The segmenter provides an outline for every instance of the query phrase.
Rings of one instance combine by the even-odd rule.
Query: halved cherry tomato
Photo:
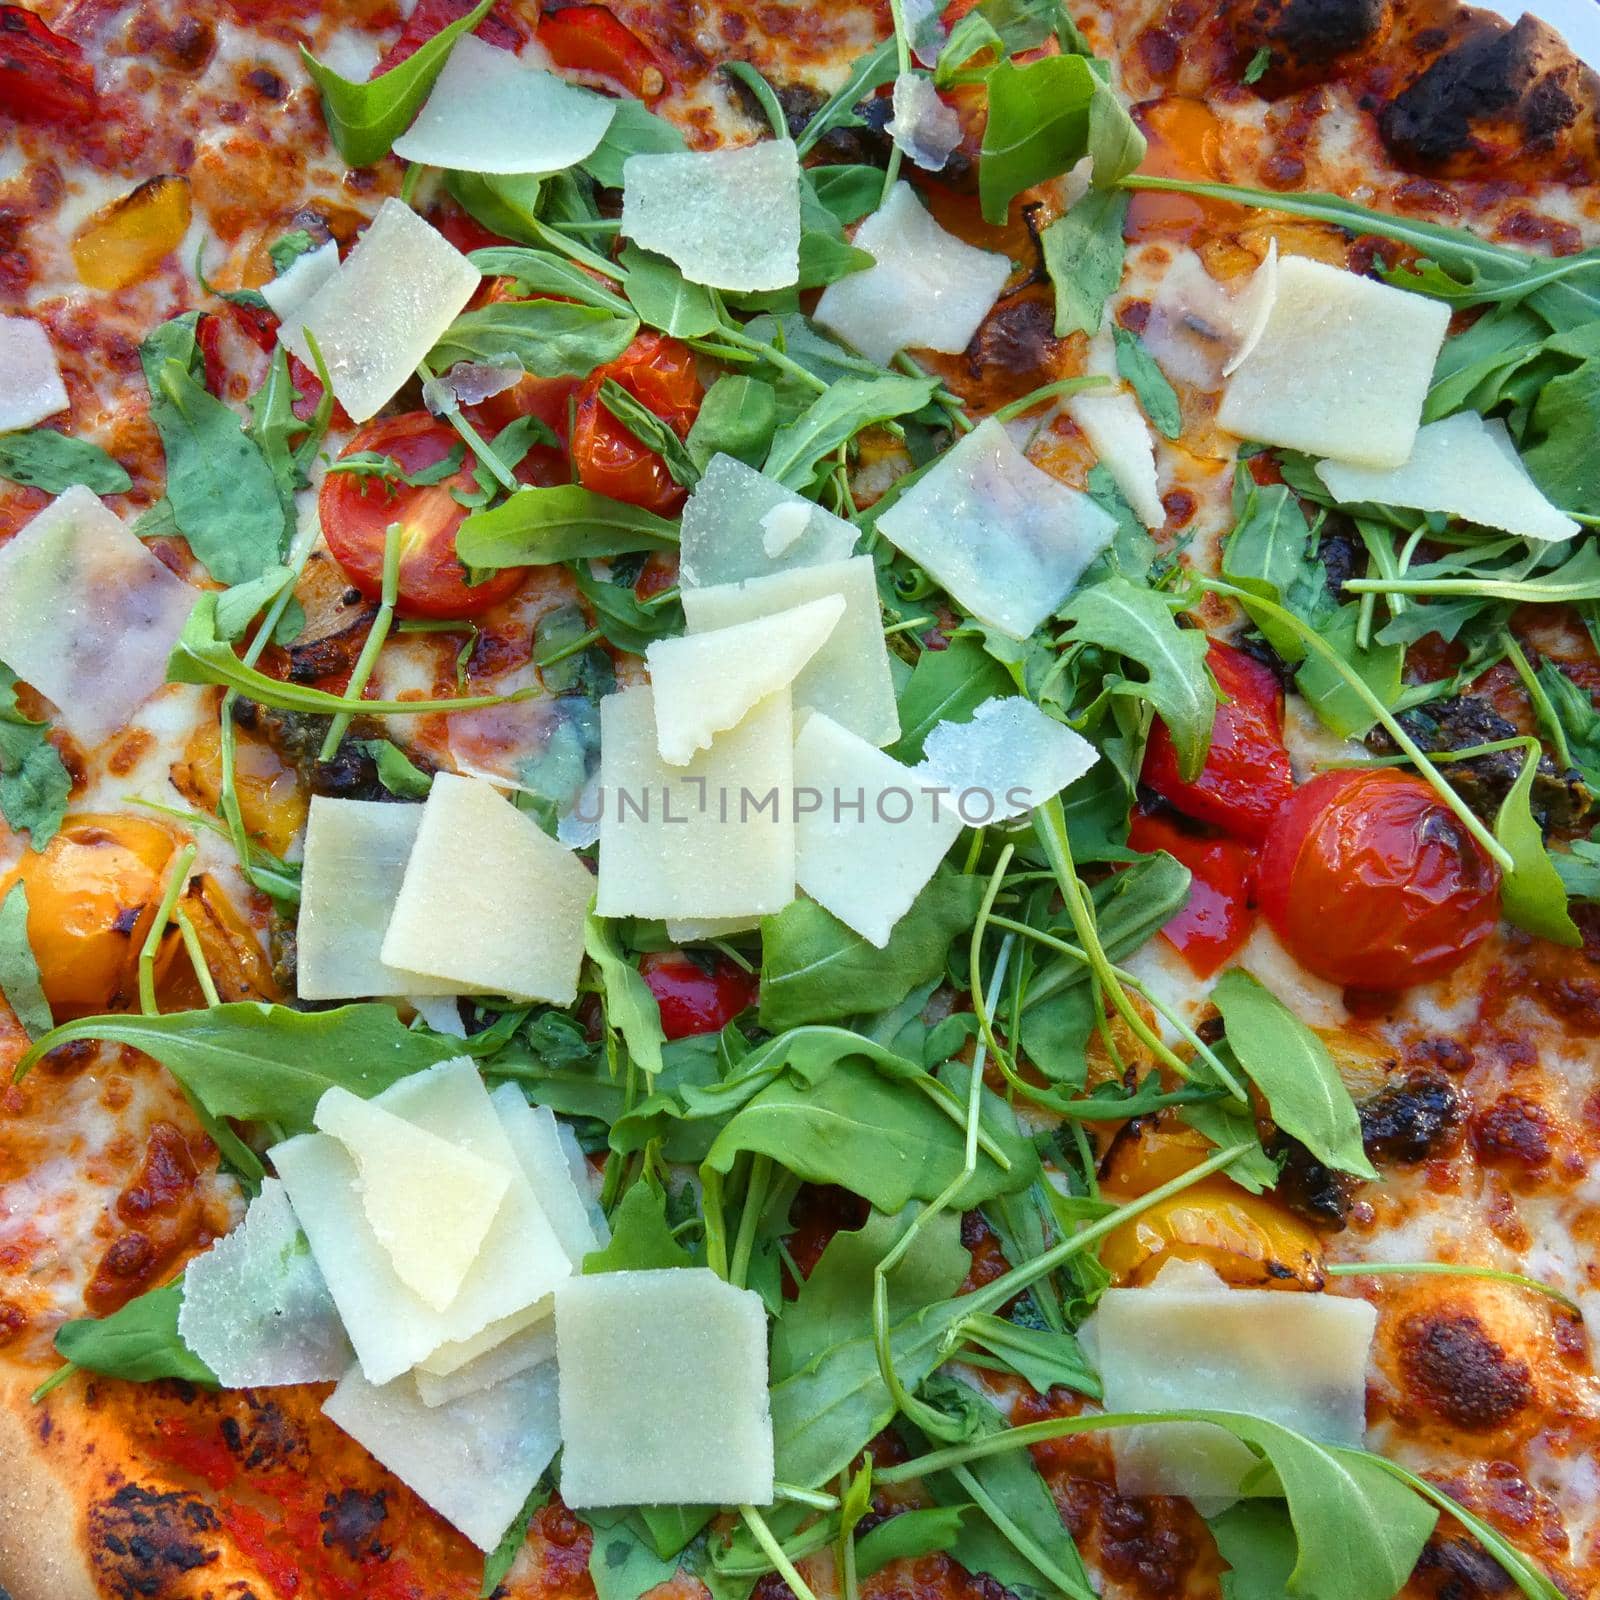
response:
[[[1389,769],[1324,773],[1304,785],[1278,815],[1261,857],[1259,901],[1263,912],[1290,954],[1311,972],[1346,987],[1391,991],[1437,978],[1460,964],[1491,932],[1499,912],[1499,877],[1495,867],[1453,813],[1421,779]]]
[[[646,955],[641,964],[641,976],[658,1002],[664,1035],[670,1040],[718,1031],[756,1000],[758,980],[725,957],[717,956],[708,965],[679,951]]]
[[[1193,781],[1181,778],[1176,751],[1166,726],[1158,719],[1151,730],[1140,779],[1180,812],[1247,840],[1263,838],[1278,810],[1294,791],[1294,779],[1283,735],[1283,693],[1271,670],[1229,644],[1211,640],[1206,659],[1226,699],[1217,707],[1210,746],[1201,772]]]
[[[651,331],[638,336],[620,358],[594,370],[579,389],[571,447],[580,482],[588,489],[665,516],[677,510],[686,494],[674,481],[660,456],[643,445],[599,400],[600,389],[607,378],[615,381],[684,438],[697,415],[702,395],[692,352],[681,343]]]
[[[1198,977],[1207,977],[1218,970],[1245,942],[1254,920],[1251,904],[1254,873],[1254,852],[1246,845],[1225,837],[1203,835],[1183,827],[1169,817],[1136,812],[1131,820],[1128,847],[1145,854],[1164,849],[1192,872],[1189,902],[1161,930]]]
[[[41,19],[19,5],[0,5],[0,113],[33,125],[66,126],[84,123],[94,116],[98,104],[92,67],[77,44],[54,33]]]
[[[477,0],[418,0],[399,38],[378,63],[371,76],[375,77],[403,63],[438,33],[471,11]],[[497,5],[474,30],[479,40],[499,48],[516,51],[527,37],[527,33]]]
[[[639,98],[652,99],[661,94],[666,86],[665,71],[654,53],[604,5],[573,5],[547,13],[540,22],[537,39],[559,67],[607,76]]]
[[[368,598],[380,597],[387,528],[396,522],[402,525],[397,612],[406,617],[459,618],[480,614],[516,590],[527,569],[507,568],[470,587],[456,551],[456,534],[468,511],[451,494],[451,490],[475,491],[475,457],[467,451],[462,466],[440,483],[415,488],[382,478],[330,471],[318,495],[321,523],[329,549],[354,584]],[[407,474],[415,475],[441,462],[457,447],[457,436],[449,426],[423,411],[379,419],[357,431],[342,455],[368,451],[391,457]]]

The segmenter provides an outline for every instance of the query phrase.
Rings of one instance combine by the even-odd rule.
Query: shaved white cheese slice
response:
[[[423,1365],[415,1369],[413,1375],[418,1396],[428,1407],[438,1407],[488,1388],[544,1362],[553,1362],[556,1350],[552,1300],[542,1306],[540,1319],[499,1342],[474,1359],[459,1366],[446,1375],[437,1375]]]
[[[1277,289],[1258,342],[1233,373],[1218,412],[1218,425],[1239,436],[1373,468],[1399,467],[1411,453],[1436,358],[1448,329],[1448,305],[1303,257],[1290,255],[1277,264]]]
[[[753,930],[759,926],[759,919],[734,917],[728,918],[684,919],[666,919],[667,936],[677,944],[686,944],[710,941]]]
[[[610,1226],[600,1202],[604,1186],[603,1175],[592,1166],[571,1125],[556,1119],[557,1138],[568,1165],[569,1174],[576,1190],[583,1199],[590,1227],[599,1248],[603,1248],[611,1242]]]
[[[622,233],[641,247],[668,257],[691,282],[734,291],[764,291],[789,287],[798,280],[801,227],[799,161],[794,141],[776,138],[740,148],[697,152],[646,153],[629,156],[623,164]]]
[[[318,291],[338,274],[340,263],[338,244],[330,239],[321,245],[298,256],[284,272],[260,287],[260,292],[271,310],[284,322],[296,316]]]
[[[687,764],[698,751],[709,749],[716,735],[736,726],[759,700],[790,685],[831,634],[845,611],[845,600],[839,595],[827,595],[773,615],[652,643],[645,654],[654,693],[658,750],[663,760],[678,768]]]
[[[125,726],[135,710],[166,681],[166,662],[196,599],[196,592],[168,570],[88,488],[74,485],[33,518],[0,551],[0,660],[55,704],[62,724],[89,747]]]
[[[1274,238],[1269,241],[1267,254],[1243,290],[1235,300],[1234,305],[1240,337],[1234,352],[1221,368],[1224,376],[1230,376],[1255,349],[1265,331],[1278,291],[1278,255],[1277,242]]]
[[[463,405],[476,405],[515,386],[526,374],[520,361],[511,359],[501,363],[477,362],[457,362],[446,372],[424,382],[420,390],[425,407],[435,416],[447,416],[458,412]]]
[[[879,532],[921,565],[976,617],[1014,638],[1026,638],[1071,592],[1084,569],[1111,542],[1116,521],[1085,494],[1070,489],[1026,460],[998,422],[988,418],[938,460],[923,478],[877,520]]]
[[[548,1323],[553,1313],[553,1299],[549,1296],[513,1315],[496,1320],[468,1338],[448,1341],[415,1365],[414,1372],[440,1379],[450,1378],[467,1367],[478,1363],[483,1357],[542,1323]]]
[[[266,1178],[239,1226],[187,1264],[177,1322],[180,1337],[227,1388],[263,1387],[333,1380],[350,1365],[350,1347],[333,1301],[279,1179]]]
[[[375,1098],[375,1103],[501,1169],[510,1178],[505,1197],[457,1296],[443,1312],[433,1309],[403,1282],[370,1225],[362,1202],[356,1165],[339,1141],[323,1133],[301,1135],[273,1148],[270,1157],[290,1196],[367,1379],[385,1384],[449,1342],[467,1340],[493,1324],[537,1306],[571,1270],[571,1263],[534,1196],[473,1063],[461,1057],[402,1080]]]
[[[1100,391],[1073,395],[1063,408],[1089,441],[1101,464],[1107,468],[1125,499],[1148,529],[1161,528],[1167,520],[1158,481],[1153,438],[1143,413],[1134,397],[1126,391],[1111,393]]]
[[[810,565],[739,583],[683,591],[683,605],[691,635],[776,615],[832,595],[843,598],[845,610],[825,641],[792,682],[792,694],[797,717],[807,710],[821,711],[875,745],[886,745],[899,737],[900,728],[887,647],[884,639],[875,565],[870,555],[824,565]]]
[[[969,827],[1024,815],[1067,787],[1094,765],[1098,754],[1092,745],[1022,696],[995,697],[981,704],[968,722],[940,721],[926,737],[923,761],[915,771],[925,782],[946,785],[961,816]]]
[[[429,996],[413,993],[402,998],[411,1005],[424,1022],[433,1032],[460,1039],[467,1037],[457,1000],[448,996]]]
[[[303,361],[315,365],[305,333],[311,331],[327,366],[334,394],[354,421],[367,421],[399,390],[476,291],[482,276],[463,254],[403,202],[389,198],[334,275],[279,326],[278,340]]]
[[[520,61],[516,55],[468,34],[458,40],[414,123],[394,144],[394,152],[404,160],[442,168],[492,174],[559,172],[587,158],[599,145],[615,115],[615,102]]]
[[[410,1377],[376,1388],[358,1367],[352,1367],[322,1407],[324,1413],[481,1550],[490,1551],[500,1542],[559,1446],[557,1380],[553,1364],[545,1361],[484,1390],[434,1408],[423,1404]]]
[[[766,1316],[759,1294],[734,1287],[704,1268],[606,1273],[570,1279],[556,1295],[563,1500],[575,1508],[662,1503],[767,1505],[773,1498],[773,1447],[769,1406]]]
[[[1011,269],[1009,257],[970,246],[944,230],[923,207],[909,183],[897,182],[885,204],[862,222],[851,242],[875,257],[875,266],[840,278],[823,291],[812,320],[846,340],[871,361],[885,366],[899,350],[910,347],[953,353],[965,349],[1000,294]]]
[[[805,723],[795,745],[797,884],[847,926],[880,949],[963,829],[956,807],[925,788],[923,774],[906,767],[821,713],[812,713]]]
[[[435,775],[380,953],[384,963],[471,990],[566,1005],[575,999],[583,946],[583,926],[594,883],[583,863],[484,781],[442,773]]]
[[[1172,1262],[1147,1287],[1107,1290],[1086,1328],[1104,1388],[1104,1405],[1109,1412],[1199,1408],[1245,1412],[1281,1424],[1321,1442],[1359,1448],[1364,1438],[1367,1357],[1376,1323],[1376,1309],[1365,1301],[1333,1295],[1230,1288],[1209,1268],[1193,1262]],[[1237,1497],[1258,1459],[1245,1445],[1209,1423],[1174,1423],[1116,1430],[1110,1436],[1119,1492],[1125,1495],[1178,1494],[1222,1503]]]
[[[941,170],[962,138],[962,128],[957,111],[942,100],[930,78],[914,71],[897,75],[892,92],[892,119],[884,126],[895,145],[919,167],[931,171]]]
[[[421,998],[427,993],[454,992],[455,988],[386,966],[380,958],[381,946],[422,816],[422,805],[312,797],[307,820],[297,930],[297,993],[302,1000],[350,999],[404,993]]]
[[[603,1247],[589,1216],[590,1194],[586,1178],[580,1189],[554,1114],[547,1106],[531,1106],[514,1083],[504,1084],[490,1096],[491,1101],[539,1205],[577,1272],[581,1270],[585,1256]]]
[[[32,426],[67,408],[70,402],[48,332],[41,324],[25,316],[0,315],[0,433]]]
[[[1410,457],[1400,466],[1382,471],[1329,461],[1318,462],[1314,469],[1330,492],[1343,504],[1371,503],[1442,513],[1486,527],[1541,541],[1561,541],[1575,536],[1581,527],[1547,500],[1522,463],[1503,421],[1485,421],[1477,412],[1463,411],[1419,428]]]
[[[715,455],[684,506],[680,544],[680,581],[684,589],[731,583],[769,575],[777,571],[844,560],[854,552],[858,531],[849,523],[729,455]]]
[[[677,917],[756,917],[781,910],[794,898],[793,748],[792,711],[789,690],[781,690],[759,703],[742,721],[684,767],[669,767],[658,756],[653,691],[640,686],[602,700],[602,802],[597,909],[602,916]]]
[[[375,1104],[335,1085],[321,1097],[314,1116],[316,1127],[338,1139],[355,1162],[364,1214],[402,1281],[436,1311],[451,1304],[479,1251],[508,1188],[511,1176],[503,1169],[457,1147]]]

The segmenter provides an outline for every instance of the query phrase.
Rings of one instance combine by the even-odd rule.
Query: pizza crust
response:
[[[98,1594],[83,1533],[81,1496],[70,1486],[62,1465],[50,1459],[65,1453],[56,1412],[74,1404],[73,1396],[61,1392],[44,1407],[32,1407],[28,1398],[35,1376],[10,1377],[0,1388],[0,1586],[15,1600],[93,1600]]]

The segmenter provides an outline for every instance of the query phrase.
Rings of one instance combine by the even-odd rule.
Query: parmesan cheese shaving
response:
[[[768,1398],[767,1321],[759,1294],[729,1284],[704,1268],[621,1272],[573,1278],[556,1296],[563,1500],[573,1508],[666,1503],[767,1505],[773,1498],[773,1445]]]
[[[43,326],[27,316],[0,315],[0,432],[30,427],[69,407],[69,401],[49,335]]]
[[[971,246],[945,231],[921,205],[909,183],[897,182],[885,204],[861,223],[852,242],[875,257],[875,266],[837,280],[825,289],[813,313],[815,322],[845,339],[871,361],[884,366],[904,347],[955,353],[965,349],[1000,294],[1011,269],[1008,257]]]
[[[515,55],[468,34],[458,40],[412,127],[394,142],[394,153],[407,161],[443,168],[490,174],[559,172],[584,160],[598,147],[615,115],[615,101],[523,63]]]
[[[798,154],[792,139],[776,139],[738,148],[697,152],[636,154],[623,164],[622,233],[641,247],[669,257],[689,281],[727,290],[750,292],[788,288],[798,280],[801,221]]]
[[[976,617],[1014,638],[1025,638],[1067,598],[1086,566],[1112,541],[1115,520],[1084,494],[1063,485],[1025,459],[998,422],[988,418],[936,462],[924,477],[878,519],[877,530],[924,568]]]
[[[1577,535],[1581,526],[1549,502],[1525,468],[1503,421],[1464,411],[1421,427],[1409,458],[1397,468],[1378,470],[1327,461],[1316,463],[1316,474],[1341,504],[1373,503],[1440,513],[1537,541],[1562,541]]]
[[[270,308],[280,320],[285,322],[295,317],[320,289],[337,276],[340,266],[338,244],[330,238],[321,245],[298,256],[282,274],[261,285],[260,292]]]
[[[946,786],[968,827],[1022,816],[1075,782],[1099,759],[1094,746],[1022,696],[995,697],[981,704],[967,723],[940,721],[926,737],[923,763],[915,770],[924,783]]]
[[[1450,312],[1445,304],[1303,257],[1289,256],[1277,264],[1277,288],[1258,341],[1233,372],[1218,413],[1218,425],[1241,437],[1372,468],[1398,468],[1411,454],[1436,359],[1448,328]]]
[[[334,394],[354,421],[367,421],[399,390],[476,291],[482,276],[458,249],[402,202],[390,197],[335,274],[278,328],[278,340],[305,363],[315,364],[305,335],[309,329],[327,366]]]
[[[89,747],[124,727],[138,707],[165,682],[167,661],[196,599],[196,592],[166,568],[89,489],[75,485],[42,510],[0,549],[0,660],[55,704],[62,724]]]
[[[1275,237],[1269,241],[1267,254],[1233,304],[1240,334],[1238,346],[1222,368],[1223,376],[1230,376],[1256,348],[1266,328],[1278,291],[1278,257],[1277,242]]]
[[[1087,438],[1101,464],[1107,468],[1125,499],[1148,529],[1160,529],[1166,522],[1166,511],[1161,499],[1153,439],[1146,419],[1133,395],[1125,392],[1087,392],[1072,396],[1063,408]]]
[[[576,1271],[581,1270],[585,1256],[603,1247],[590,1216],[590,1200],[587,1185],[580,1189],[554,1114],[547,1106],[531,1106],[515,1083],[507,1083],[490,1094],[491,1101],[537,1201]]]
[[[930,78],[918,73],[906,72],[896,77],[892,92],[892,117],[885,127],[895,145],[919,167],[932,172],[943,169],[962,137],[961,121],[955,109],[943,102]]]
[[[544,1307],[541,1319],[502,1340],[472,1360],[440,1377],[421,1365],[413,1373],[418,1396],[428,1407],[439,1407],[488,1388],[542,1363],[554,1361],[556,1349],[552,1302]]]

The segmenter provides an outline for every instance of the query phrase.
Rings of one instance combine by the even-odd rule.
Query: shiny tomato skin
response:
[[[1208,645],[1207,662],[1225,698],[1217,707],[1210,746],[1201,772],[1192,780],[1182,779],[1172,737],[1158,717],[1152,728],[1140,780],[1183,814],[1250,841],[1264,837],[1278,809],[1292,794],[1295,782],[1283,734],[1283,693],[1272,670],[1232,646],[1214,639]]]
[[[713,957],[709,971],[704,964],[679,951],[648,954],[641,963],[641,974],[659,1006],[663,1031],[668,1040],[718,1031],[756,1001],[759,980],[723,956]]]
[[[580,481],[587,489],[662,515],[670,515],[680,508],[687,493],[674,482],[661,456],[645,447],[600,401],[600,390],[607,378],[615,381],[684,438],[699,409],[702,392],[692,351],[678,341],[653,332],[642,333],[617,360],[595,369],[579,388],[570,446]]]
[[[1255,853],[1251,847],[1227,837],[1202,835],[1184,827],[1170,817],[1136,812],[1130,822],[1128,847],[1143,854],[1165,849],[1193,874],[1188,903],[1160,930],[1198,977],[1207,978],[1220,969],[1246,941],[1254,924],[1253,898]]]
[[[1440,799],[1421,779],[1389,769],[1324,773],[1304,785],[1278,815],[1261,856],[1258,903],[1288,952],[1313,974],[1346,987],[1390,992],[1437,978],[1457,967],[1491,933],[1499,913],[1499,875],[1493,864]]]
[[[665,72],[655,54],[604,5],[573,5],[546,14],[539,25],[537,40],[559,67],[607,76],[638,98],[651,99],[661,94],[666,84]]]
[[[505,569],[470,587],[455,548],[456,534],[468,511],[451,496],[451,489],[476,490],[472,474],[476,459],[468,452],[460,469],[438,484],[414,488],[379,478],[329,472],[319,494],[319,511],[327,546],[355,586],[369,599],[380,598],[386,529],[398,521],[403,527],[396,612],[403,617],[458,619],[478,615],[516,591],[527,569]],[[342,454],[371,451],[392,457],[407,473],[415,474],[440,462],[457,446],[457,436],[449,426],[421,410],[370,422],[356,433]]]
[[[64,127],[84,124],[95,115],[98,103],[93,70],[77,44],[54,33],[41,19],[20,5],[0,5],[0,114],[32,125]]]

